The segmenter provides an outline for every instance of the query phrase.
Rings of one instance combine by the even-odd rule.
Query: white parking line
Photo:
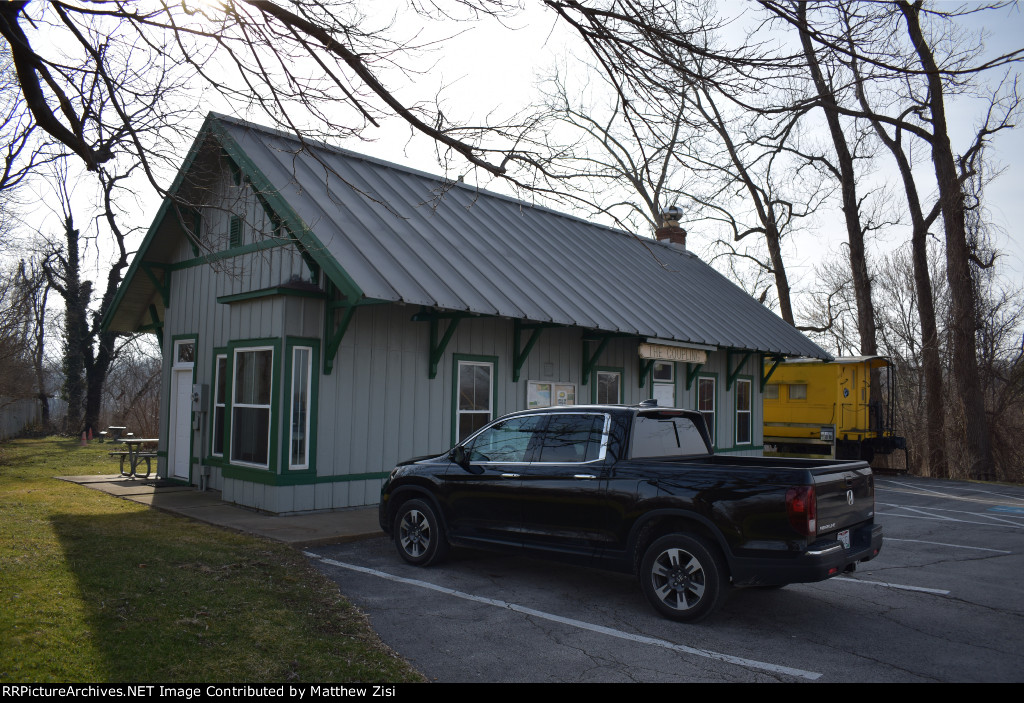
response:
[[[876,515],[907,518],[925,519],[1000,527],[1005,526],[1017,528],[1024,528],[1024,523],[1011,519],[995,516],[988,513],[982,513],[934,507],[924,508],[879,502],[876,505],[894,509],[908,511],[919,515],[909,515],[887,512],[876,511]],[[944,515],[939,515],[935,513],[955,513],[967,515],[978,518],[983,518],[989,522],[980,522],[973,520],[967,520]]]
[[[955,548],[971,550],[975,550],[991,552],[1003,554],[1012,554],[1012,551],[963,545],[943,543],[921,540],[886,537],[884,539],[885,543],[892,542],[910,542]]]
[[[889,583],[843,577],[834,577],[829,580],[835,580],[883,587],[901,590],[920,592],[942,595],[947,595],[951,592],[947,590],[936,589]]]
[[[556,615],[499,600],[469,594],[415,579],[404,578],[373,569],[337,561],[309,552],[302,552],[307,556],[327,564],[405,584],[431,590],[467,600],[513,611],[578,628],[638,643],[661,647],[678,652],[721,661],[745,667],[812,680],[820,678],[823,674],[733,656],[673,643],[668,641],[625,632],[602,626]]]
[[[932,494],[937,496],[958,499],[963,499],[959,496],[941,492],[921,486],[894,481],[878,481],[879,488],[883,488],[886,485],[891,485],[900,486],[915,491]]]
[[[888,490],[897,493],[908,493],[922,495],[927,495],[961,501],[982,503],[990,506],[993,502],[1008,501],[1013,501],[1019,504],[1024,503],[1024,498],[1017,496],[974,488],[966,489],[970,491],[969,495],[959,495],[940,491],[912,484],[889,480],[880,480],[877,485],[880,491]],[[995,496],[998,500],[982,497],[983,496]],[[901,488],[891,488],[897,486]]]

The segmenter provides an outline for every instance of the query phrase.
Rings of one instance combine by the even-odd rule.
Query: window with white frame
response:
[[[621,372],[606,370],[598,370],[596,373],[596,393],[595,402],[598,404],[617,404],[621,403]]]
[[[716,438],[716,378],[712,376],[703,376],[698,377],[697,400],[697,409],[704,417],[710,436],[713,445],[717,445]]]
[[[750,380],[737,379],[735,389],[736,411],[736,444],[751,444],[751,410],[752,406],[751,399],[752,384]]]
[[[675,363],[668,361],[656,361],[653,365],[651,374],[652,386],[652,396],[657,402],[659,406],[676,407],[675,374]]]
[[[456,442],[460,442],[484,426],[492,419],[494,403],[493,392],[494,366],[493,362],[460,360],[457,362],[456,395]]]
[[[311,385],[313,349],[309,347],[297,346],[292,348],[291,371],[289,451],[289,469],[304,469],[309,467],[310,413]]]
[[[193,367],[195,360],[195,339],[183,340],[174,342],[174,359],[173,366],[177,368],[184,368]]]
[[[217,354],[215,360],[213,410],[212,420],[211,455],[223,457],[224,451],[224,438],[227,383],[227,354]]]
[[[234,351],[233,384],[233,399],[231,413],[231,437],[230,450],[232,462],[268,469],[270,461],[271,404],[273,377],[273,348],[263,348],[239,348]]]

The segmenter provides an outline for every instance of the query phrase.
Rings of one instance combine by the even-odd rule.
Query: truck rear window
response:
[[[632,458],[646,458],[703,455],[710,453],[701,433],[689,418],[660,415],[650,416],[638,415],[633,427]]]

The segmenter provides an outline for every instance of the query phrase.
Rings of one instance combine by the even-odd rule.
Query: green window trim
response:
[[[461,364],[484,365],[489,365],[491,370],[491,391],[487,423],[496,418],[496,409],[498,405],[498,385],[499,371],[498,357],[462,354],[453,354],[452,359],[453,366],[452,377],[452,407],[451,438],[450,445],[455,445],[459,441],[459,400],[460,368]]]
[[[283,380],[287,383],[287,392],[285,396],[284,417],[288,420],[283,426],[284,441],[282,449],[281,464],[284,473],[295,476],[305,474],[316,475],[316,460],[320,366],[320,339],[311,338],[287,337],[285,345],[285,364]],[[292,399],[293,401],[294,363],[296,349],[309,349],[307,410],[305,433],[305,465],[293,467],[291,460],[294,423]]]
[[[592,369],[590,378],[591,382],[591,403],[595,404],[599,403],[598,396],[599,374],[618,374],[618,399],[612,404],[619,404],[623,402],[624,378],[624,367],[613,367],[599,366]]]
[[[282,342],[281,338],[263,338],[259,339],[236,340],[229,342],[227,349],[228,360],[226,397],[228,402],[225,414],[225,426],[224,461],[227,466],[243,468],[273,474],[278,473],[280,453],[279,449],[281,398],[281,378],[283,365],[281,360]],[[269,416],[268,425],[269,440],[267,458],[267,467],[234,459],[233,436],[233,425],[235,417],[235,374],[238,351],[252,351],[272,349]]]
[[[753,419],[754,398],[753,393],[754,386],[753,381],[753,376],[741,375],[736,376],[733,384],[734,392],[734,447],[741,447],[746,448],[753,445],[754,426]],[[740,441],[740,431],[741,423],[740,418],[742,413],[746,413],[746,418],[748,436],[746,441]],[[743,384],[747,385],[748,402],[749,406],[745,411],[740,408],[741,388]]]
[[[717,430],[717,423],[719,416],[719,385],[718,373],[714,372],[699,373],[696,378],[696,382],[697,388],[694,394],[694,406],[697,411],[704,414],[708,411],[702,411],[700,406],[701,392],[701,380],[709,380],[713,382],[712,403],[712,408],[710,412],[712,420],[708,427],[709,432],[711,435],[713,448],[717,451],[719,444],[719,434]]]
[[[223,430],[227,427],[226,417],[229,405],[228,401],[227,390],[228,360],[230,356],[226,347],[217,347],[212,350],[213,361],[212,366],[209,405],[209,440],[208,453],[204,463],[209,463],[209,459],[222,459],[224,455],[224,450],[227,444],[227,438]],[[220,440],[220,454],[215,453],[216,443],[216,416],[218,406],[222,406],[224,415]],[[225,394],[223,403],[218,403],[218,382],[220,373],[224,374]],[[219,362],[222,358],[224,362],[223,372],[219,367]]]

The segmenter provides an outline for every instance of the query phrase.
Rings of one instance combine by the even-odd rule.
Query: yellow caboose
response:
[[[893,411],[895,406],[893,369],[889,359],[879,356],[840,357],[831,362],[814,359],[795,359],[767,362],[765,369],[767,380],[763,393],[764,454],[873,460],[878,456],[906,449],[905,438],[895,436],[893,429]],[[877,372],[877,397],[871,397],[871,374]]]

